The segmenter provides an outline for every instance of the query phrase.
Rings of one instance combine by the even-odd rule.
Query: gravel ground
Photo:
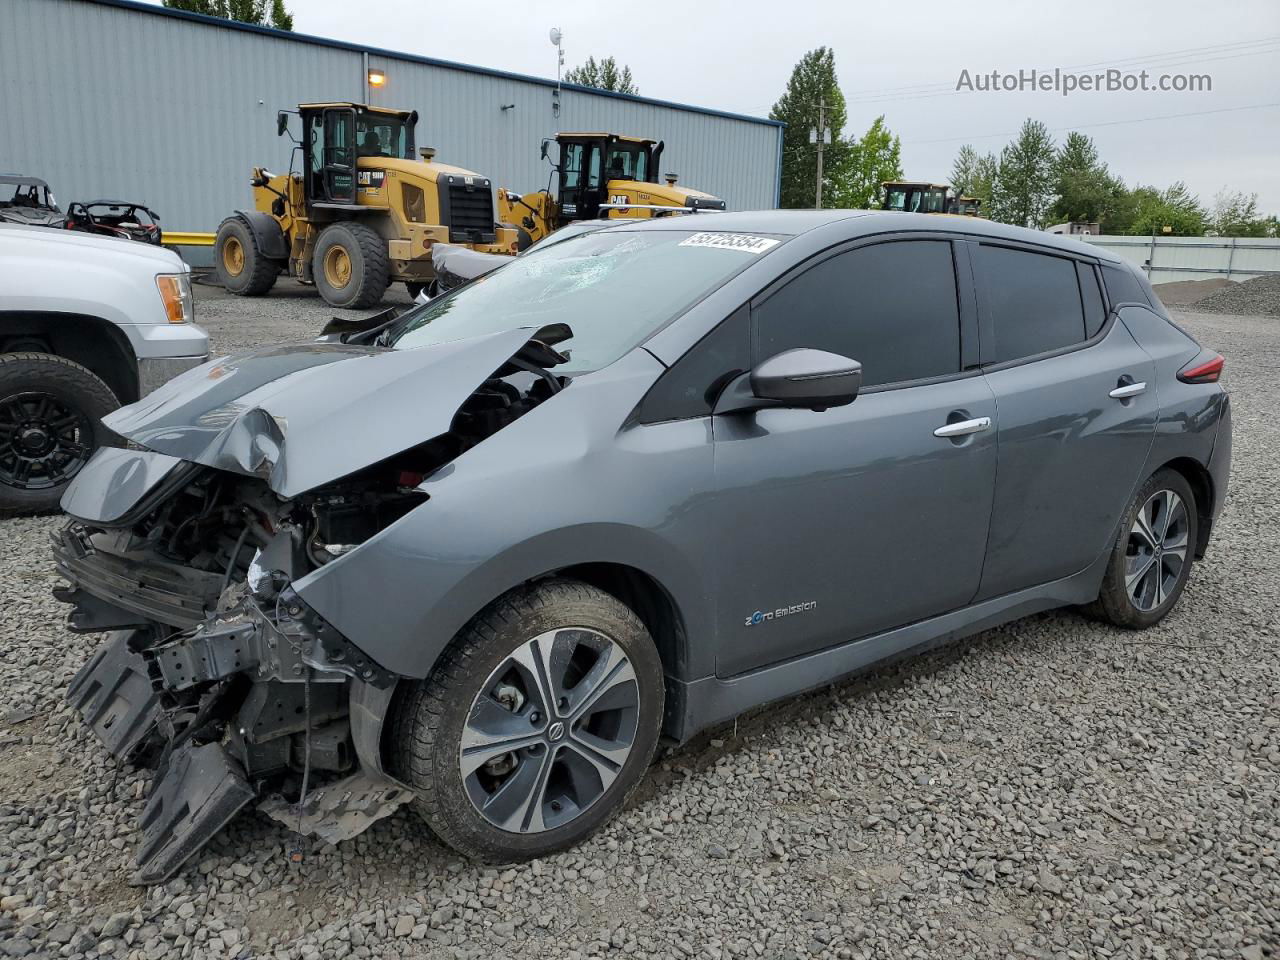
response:
[[[1210,556],[1197,567],[1181,604],[1162,625],[1139,635],[1102,627],[1068,611],[1037,616],[743,719],[662,757],[629,807],[594,839],[563,855],[502,870],[463,862],[404,811],[341,847],[304,843],[302,864],[287,861],[296,839],[257,812],[242,815],[174,881],[150,890],[126,885],[148,777],[111,761],[62,702],[62,691],[96,640],[64,633],[45,542],[53,517],[0,523],[0,680],[7,697],[0,723],[0,954],[53,957],[578,957],[611,955],[726,958],[868,957],[1280,958],[1280,506],[1280,425],[1280,326],[1259,318],[1181,313],[1179,317],[1203,342],[1225,353],[1234,396],[1235,462],[1230,500]],[[235,301],[201,291],[199,313],[221,348],[311,334],[330,311],[298,297]]]

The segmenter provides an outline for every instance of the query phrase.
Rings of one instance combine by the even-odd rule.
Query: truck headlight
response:
[[[192,322],[194,317],[194,302],[188,273],[162,274],[156,276],[156,282],[168,321],[175,324]]]

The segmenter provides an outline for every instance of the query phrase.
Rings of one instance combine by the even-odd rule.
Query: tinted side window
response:
[[[1103,268],[1105,282],[1112,304],[1135,303],[1148,305],[1148,299],[1140,284],[1127,267],[1107,264]]]
[[[915,380],[959,372],[960,331],[954,268],[950,242],[913,240],[883,243],[838,254],[809,268],[754,309],[757,341],[756,362],[789,349],[806,347],[826,350],[862,362],[864,386]]]
[[[1095,270],[1091,265],[1077,261],[1076,265],[1084,309],[1086,338],[1091,338],[1100,331],[1105,322],[1107,314]]]
[[[994,342],[986,362],[995,363],[1018,359],[1069,346],[1086,338],[1080,290],[1073,260],[1008,248],[981,245],[977,251],[975,268],[994,332]]]
[[[656,382],[642,401],[639,412],[641,422],[650,423],[710,415],[719,392],[730,380],[750,368],[750,342],[747,307],[743,307],[721,323],[690,349]]]

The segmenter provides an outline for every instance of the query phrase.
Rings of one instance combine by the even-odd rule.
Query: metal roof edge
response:
[[[558,83],[551,79],[354,43],[215,17],[133,0],[70,0],[129,10],[141,13],[175,18],[231,30],[236,30],[305,43],[467,72],[486,76],[535,84],[555,89]],[[786,124],[781,121],[649,97],[623,93],[570,83],[560,83],[562,89],[576,92],[781,128]]]

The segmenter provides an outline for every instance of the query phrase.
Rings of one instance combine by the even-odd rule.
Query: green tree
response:
[[[163,0],[164,6],[185,11],[288,31],[293,30],[293,19],[282,0]]]
[[[1116,181],[1112,178],[1105,164],[1100,161],[1097,149],[1092,140],[1086,135],[1074,131],[1069,133],[1055,158],[1053,190],[1057,197],[1050,209],[1049,218],[1052,222],[1105,222],[1117,203]]]
[[[285,7],[283,0],[271,0],[270,19],[270,25],[278,30],[293,31],[293,19],[292,15]]]
[[[837,190],[831,188],[842,181],[849,152],[849,144],[841,138],[847,118],[845,102],[836,79],[833,51],[825,46],[805,54],[793,70],[785,91],[771,109],[770,118],[784,122],[781,183],[781,206],[785,208],[811,208],[815,203],[817,147],[809,142],[810,130],[819,126],[820,103],[824,104],[825,126],[830,129],[832,142],[824,146],[823,207],[834,207],[840,202]]]
[[[958,196],[978,197],[984,204],[981,212],[989,214],[992,191],[998,168],[998,162],[994,155],[990,153],[979,155],[971,145],[965,144],[959,151],[953,165],[950,181],[951,190]]]
[[[860,139],[848,141],[848,154],[833,190],[835,205],[856,209],[877,209],[880,205],[883,192],[881,185],[884,181],[900,179],[902,175],[900,138],[889,131],[881,114]]]
[[[1133,235],[1163,235],[1167,226],[1169,235],[1182,236],[1198,236],[1204,234],[1206,226],[1206,215],[1196,196],[1190,193],[1182,181],[1178,181],[1162,191],[1150,186],[1138,186],[1132,191],[1133,217],[1124,232]]]
[[[565,82],[616,92],[630,94],[638,94],[639,90],[633,79],[630,69],[624,65],[620,70],[614,57],[610,56],[598,62],[591,56],[580,66],[570,69],[564,76]]]
[[[1268,237],[1269,222],[1257,213],[1257,195],[1229,191],[1224,189],[1215,196],[1213,209],[1209,217],[1209,227],[1217,236],[1230,237]]]
[[[1051,134],[1043,122],[1026,119],[1017,138],[1002,150],[996,173],[988,214],[992,220],[1041,230],[1045,226],[1049,208],[1054,198],[1053,189],[1055,149]]]
[[[972,195],[969,191],[974,178],[978,161],[978,154],[972,145],[964,144],[960,149],[954,161],[950,178],[950,186],[956,194]]]

